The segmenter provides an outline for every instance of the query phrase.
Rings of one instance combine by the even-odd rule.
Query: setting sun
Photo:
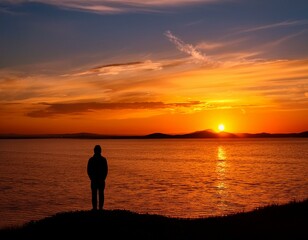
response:
[[[219,124],[218,127],[219,131],[224,131],[225,127],[223,124]]]

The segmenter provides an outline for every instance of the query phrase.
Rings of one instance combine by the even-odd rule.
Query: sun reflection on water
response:
[[[226,158],[226,154],[225,149],[221,146],[219,146],[218,149],[218,153],[217,154],[218,160],[226,160],[227,156]]]
[[[226,203],[228,190],[228,186],[226,182],[226,177],[228,173],[227,153],[226,152],[225,148],[222,146],[218,146],[217,151],[216,171],[217,181],[215,186],[216,188],[216,192],[218,199],[218,207],[222,210],[223,210],[227,207]]]

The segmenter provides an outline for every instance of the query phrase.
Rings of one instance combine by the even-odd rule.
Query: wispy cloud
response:
[[[133,11],[155,11],[155,8],[158,8],[170,6],[201,4],[216,2],[220,2],[224,0],[151,0],[147,1],[139,0],[86,0],[88,1],[80,0],[31,0],[33,1],[25,0],[4,0],[4,2],[9,3],[13,3],[17,4],[22,3],[33,2],[42,3],[50,5],[54,5],[59,7],[68,9],[85,11],[97,13],[117,13]]]
[[[169,31],[168,30],[165,34],[170,41],[175,44],[178,50],[185,53],[189,55],[197,62],[205,64],[208,66],[216,67],[224,65],[229,66],[239,65],[245,63],[250,63],[261,60],[259,55],[263,52],[262,51],[252,50],[242,50],[239,45],[243,45],[243,43],[247,41],[247,38],[242,38],[234,39],[227,41],[203,41],[194,46],[190,44],[186,43],[176,36]],[[199,50],[206,50],[212,54],[210,55],[206,55]]]
[[[271,29],[281,27],[287,27],[299,25],[307,25],[308,23],[308,21],[306,20],[297,20],[295,21],[286,21],[275,23],[253,27],[241,30],[239,33],[243,33],[252,32],[263,30]]]
[[[100,66],[84,71],[73,74],[65,75],[68,76],[78,76],[95,74],[100,76],[105,75],[117,75],[123,73],[140,71],[144,71],[161,70],[162,68],[162,64],[157,62],[152,62],[151,60],[148,60],[143,62],[138,62],[118,63]]]
[[[123,110],[127,109],[131,110],[146,109],[156,109],[179,108],[189,108],[201,104],[201,102],[197,101],[192,102],[176,103],[150,102],[107,102],[103,103],[97,102],[72,103],[42,103],[41,105],[48,106],[41,110],[36,110],[28,113],[27,115],[31,117],[48,117],[61,114],[77,114],[77,115],[95,111],[98,110]]]
[[[186,43],[179,38],[172,34],[171,31],[167,31],[166,30],[165,35],[169,40],[171,42],[177,47],[177,49],[191,56],[196,61],[205,63],[209,62],[208,58],[194,47],[193,45],[189,44]]]
[[[210,41],[203,41],[197,44],[196,47],[197,49],[210,50],[223,49],[225,50],[228,46],[229,48],[240,45],[241,44],[246,41],[247,41],[247,38],[237,38],[239,39],[234,39],[227,41],[214,41],[216,42]]]
[[[118,7],[114,6],[110,6],[101,4],[93,4],[83,1],[85,2],[75,2],[77,3],[71,2],[64,2],[59,5],[57,4],[59,3],[54,4],[56,5],[70,9],[75,9],[89,12],[100,13],[107,13],[111,14],[125,12],[125,9]],[[52,4],[51,2],[47,2],[47,4]]]
[[[225,46],[224,45],[223,43],[215,42],[202,42],[200,43],[196,46],[197,47],[195,48],[208,50],[217,49]]]
[[[302,31],[287,35],[272,41],[268,43],[263,45],[262,48],[265,49],[271,49],[271,48],[281,44],[291,39],[299,36],[307,32],[307,29],[306,29],[302,30]]]

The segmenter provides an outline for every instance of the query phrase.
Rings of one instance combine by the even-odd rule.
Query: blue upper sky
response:
[[[147,1],[114,1],[116,4],[111,1],[48,1],[44,0],[32,1],[1,1],[0,6],[0,50],[1,54],[0,67],[9,68],[24,67],[40,63],[63,63],[52,70],[57,70],[64,66],[73,68],[85,64],[111,64],[119,62],[142,61],[151,54],[151,58],[168,58],[181,53],[169,42],[164,33],[168,30],[185,42],[199,47],[200,51],[207,55],[213,55],[231,52],[259,52],[253,57],[264,58],[306,58],[308,54],[308,2],[304,0],[275,0],[259,1],[255,0],[201,1],[168,1],[151,1],[147,4],[141,3]],[[214,48],[218,44],[226,46]]]

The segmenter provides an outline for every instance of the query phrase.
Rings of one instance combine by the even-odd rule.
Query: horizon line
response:
[[[228,138],[241,138],[254,137],[252,136],[259,137],[261,136],[266,137],[273,137],[277,136],[278,137],[299,135],[299,136],[303,135],[304,137],[308,137],[308,130],[297,132],[278,132],[280,133],[262,132],[253,133],[245,132],[235,132],[237,133],[222,131],[215,131],[211,129],[204,130],[200,130],[192,132],[180,133],[172,133],[154,132],[146,134],[110,134],[87,132],[60,133],[0,133],[0,138],[4,139],[7,138],[40,138],[65,137],[70,138],[68,137],[81,138],[83,137],[88,138],[95,137],[100,138],[98,137],[105,138],[161,138],[159,137],[169,138],[167,137],[174,138],[187,137],[191,136],[193,138],[216,138],[221,137]],[[197,134],[209,134],[202,136]]]

